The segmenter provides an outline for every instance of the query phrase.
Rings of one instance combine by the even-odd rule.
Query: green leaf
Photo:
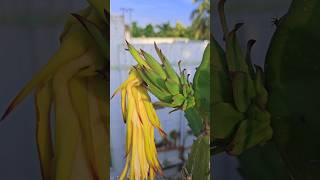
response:
[[[194,95],[196,103],[196,107],[199,112],[203,118],[204,119],[209,119],[210,113],[210,62],[210,44],[208,44],[204,52],[203,56],[202,61],[196,72],[194,76],[193,83]]]
[[[193,143],[190,154],[189,153],[187,164],[186,162],[185,168],[187,172],[188,177],[192,177],[192,179],[210,180],[210,170],[209,166],[210,156],[210,148],[209,137],[207,134],[206,136],[202,136],[197,138],[197,140]]]
[[[320,125],[319,116],[320,98],[319,94],[320,90],[320,55],[319,51],[320,47],[320,25],[319,21],[320,11],[320,1],[316,0],[310,0],[306,1],[300,0],[293,0],[287,15],[281,18],[280,22],[270,44],[266,59],[266,73],[267,87],[269,94],[267,109],[272,113],[272,124],[274,131],[274,140],[278,147],[293,179],[300,179],[309,180],[320,179],[320,142],[314,137],[320,137]]]
[[[200,134],[203,129],[203,121],[200,115],[198,110],[193,107],[194,108],[189,108],[185,110],[185,116],[187,119],[189,125],[194,135],[197,136]]]

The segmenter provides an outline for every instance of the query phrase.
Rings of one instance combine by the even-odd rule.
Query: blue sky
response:
[[[133,9],[131,21],[137,21],[139,25],[143,26],[150,23],[153,24],[160,24],[168,21],[172,24],[174,24],[178,21],[183,23],[185,25],[190,25],[191,23],[190,16],[191,12],[195,9],[196,5],[192,3],[192,0],[110,0],[111,8],[111,15],[117,14],[118,15],[122,14],[120,8],[131,8]],[[129,18],[126,17],[126,21],[129,21]],[[128,17],[128,13],[125,14]]]

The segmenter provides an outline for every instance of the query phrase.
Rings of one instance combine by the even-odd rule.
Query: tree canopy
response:
[[[178,37],[194,39],[191,32],[191,28],[189,27],[184,26],[181,22],[177,22],[174,27],[168,22],[161,24],[156,25],[148,24],[144,27],[139,26],[137,22],[133,22],[131,25],[131,35],[134,37]]]
[[[190,19],[192,20],[192,24],[189,26],[185,26],[180,22],[176,22],[176,24],[172,25],[168,22],[163,23],[155,25],[151,24],[148,24],[144,27],[139,26],[137,22],[133,22],[131,25],[131,35],[134,37],[179,37],[193,39],[198,40],[202,40],[209,39],[210,29],[210,0],[193,0],[193,3],[197,4],[197,8],[191,12]]]

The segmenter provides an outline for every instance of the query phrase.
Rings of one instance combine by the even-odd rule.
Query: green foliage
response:
[[[208,44],[204,52],[204,53],[200,66],[198,67],[194,76],[193,83],[194,94],[196,102],[196,107],[198,111],[199,111],[201,115],[203,120],[208,121],[205,123],[211,123],[209,122],[210,116],[210,80],[208,80],[208,77],[210,77],[210,44]]]
[[[265,108],[267,102],[265,89],[262,78],[262,70],[257,66],[253,69],[250,56],[250,51],[254,41],[249,40],[246,55],[242,52],[236,36],[238,30],[242,24],[236,24],[230,32],[227,26],[226,19],[224,15],[224,1],[220,1],[219,8],[221,23],[225,39],[225,52],[213,37],[212,44],[212,52],[213,56],[212,63],[212,77],[214,82],[213,87],[213,103],[211,107],[213,115],[211,122],[211,139],[213,146],[213,150],[219,151],[224,150],[230,154],[237,155],[257,145],[261,145],[268,141],[272,136],[272,130],[270,124],[271,115]]]
[[[190,26],[185,26],[180,22],[178,22],[173,26],[168,22],[156,25],[148,24],[144,27],[138,26],[137,22],[133,22],[130,29],[132,37],[176,37],[187,38],[195,40],[208,40],[210,32],[210,0],[194,0],[193,3],[197,4],[197,8],[193,11],[190,16],[192,23]]]
[[[144,30],[144,29],[138,26],[137,22],[133,22],[131,25],[131,35],[134,37],[139,37],[143,36]]]
[[[152,24],[148,24],[145,28],[144,31],[144,35],[147,37],[153,37],[155,34],[154,29]]]
[[[292,180],[287,170],[286,169],[286,165],[279,152],[274,142],[270,141],[263,146],[255,146],[255,147],[243,152],[242,154],[238,156],[240,163],[239,171],[242,176],[245,180]]]
[[[169,22],[166,23],[164,23],[156,26],[158,30],[158,36],[161,37],[168,37],[172,36],[173,32],[173,26],[172,28]]]
[[[133,37],[177,37],[195,39],[191,30],[191,27],[188,27],[184,26],[181,22],[177,22],[174,27],[168,22],[162,24],[156,25],[148,24],[144,27],[139,26],[136,21],[131,24],[131,33]]]
[[[210,169],[209,165],[210,155],[209,147],[210,149],[209,142],[209,137],[207,134],[206,136],[202,136],[198,137],[196,141],[193,143],[191,151],[189,155],[188,160],[183,170],[183,178],[186,179],[190,179],[188,178],[194,179],[209,180],[210,178]]]
[[[199,5],[197,7],[191,14],[192,23],[191,28],[195,39],[209,39],[210,29],[210,0],[193,0],[194,3]]]
[[[319,55],[320,25],[318,21],[320,13],[320,2],[316,0],[302,1],[304,0],[294,0],[287,14],[281,19],[270,45],[266,60],[266,75],[268,88],[270,96],[267,107],[273,115],[272,124],[274,131],[274,141],[277,146],[282,158],[286,163],[286,167],[294,179],[309,180],[320,179],[320,146],[319,141],[313,138],[320,136],[320,123],[319,118],[320,96],[318,95],[320,91],[320,84],[319,80],[320,74],[320,53]]]
[[[202,118],[199,112],[196,108],[192,107],[193,108],[188,108],[188,109],[184,111],[186,119],[187,119],[189,127],[191,128],[193,135],[198,136],[202,133],[203,129],[204,129],[203,122]]]
[[[320,136],[320,123],[318,114],[320,98],[317,94],[320,90],[319,78],[320,74],[320,57],[319,53],[320,27],[318,20],[320,13],[320,2],[316,0],[293,0],[288,13],[280,19],[275,33],[270,44],[265,63],[266,73],[260,67],[252,68],[249,55],[252,44],[249,40],[246,58],[241,54],[241,50],[237,44],[235,34],[240,25],[236,25],[233,31],[228,31],[226,20],[223,9],[224,0],[221,0],[219,4],[220,19],[226,41],[226,53],[213,39],[213,69],[214,83],[213,92],[215,97],[213,108],[214,117],[213,130],[213,142],[215,147],[222,146],[231,154],[239,155],[240,171],[244,179],[249,180],[259,179],[264,180],[274,179],[289,180],[313,180],[320,179],[320,145],[315,138]],[[220,108],[215,111],[217,105],[222,106],[221,101],[229,101],[230,94],[232,94],[233,109],[228,103],[229,110]],[[245,111],[244,116],[245,120],[235,121],[244,117],[238,114],[232,122],[230,115],[235,113],[234,109],[241,113]],[[228,76],[226,69],[231,69],[232,76]],[[252,97],[250,101],[246,98],[248,94]],[[272,133],[274,138],[267,142]],[[237,78],[241,83],[232,81]],[[244,78],[243,73],[247,76],[252,78]],[[232,82],[226,83],[230,78]],[[240,70],[242,75],[237,75]],[[258,142],[266,142],[264,145]],[[232,86],[232,91],[228,90]],[[219,139],[215,139],[217,134]],[[270,122],[272,129],[269,128]]]

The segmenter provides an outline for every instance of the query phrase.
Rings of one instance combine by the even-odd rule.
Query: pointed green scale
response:
[[[233,140],[232,141],[228,151],[230,154],[237,155],[241,154],[244,151],[257,145],[257,144],[261,144],[261,145],[271,139],[273,132],[272,128],[270,126],[271,116],[269,112],[261,110],[257,107],[255,106],[250,109],[249,115],[247,120],[242,121]]]
[[[169,97],[171,97],[171,94],[165,90],[161,88],[159,88],[159,86],[156,81],[151,80],[150,78],[150,74],[148,74],[146,70],[144,70],[141,68],[136,68],[139,75],[144,81],[148,86],[148,87],[153,94],[158,98],[161,100],[166,100],[166,102],[170,101]]]
[[[174,107],[181,106],[184,102],[186,100],[184,96],[182,94],[178,94],[174,96],[173,95],[173,99],[172,97],[173,101],[172,104]]]
[[[143,69],[144,73],[150,80],[150,81],[162,91],[168,93],[170,93],[170,91],[168,91],[166,87],[165,80],[161,78],[158,74],[153,71],[149,69],[147,70],[148,69]]]
[[[140,77],[148,86],[148,88],[152,94],[156,96],[158,99],[166,102],[170,102],[171,100],[171,96],[168,92],[164,91],[163,90],[158,88],[156,84],[149,79],[150,76],[147,75],[145,70],[144,70],[140,67],[134,67],[137,71]]]
[[[153,85],[156,86],[154,84],[145,73],[145,71],[140,67],[134,67],[138,73],[140,78],[148,85]]]
[[[163,64],[165,70],[168,76],[168,78],[174,81],[179,84],[180,84],[180,81],[178,75],[173,68],[168,60],[162,52],[158,47],[155,42],[154,44],[155,48],[158,55]]]
[[[250,104],[250,99],[248,95],[248,90],[247,86],[248,80],[247,74],[237,71],[239,72],[234,72],[233,78],[232,79],[232,83],[233,95],[234,103],[239,112],[246,112]]]
[[[211,72],[212,93],[213,97],[212,98],[213,104],[224,102],[230,102],[232,101],[231,82],[225,57],[225,53],[221,47],[215,39],[216,38],[212,38],[211,43],[211,52],[212,50],[211,57],[211,64],[212,74]]]
[[[232,72],[236,71],[240,71],[247,72],[243,67],[243,64],[245,60],[245,58],[241,52],[241,49],[236,36],[236,33],[238,30],[243,24],[241,23],[237,24],[236,24],[233,30],[227,34],[226,39],[226,58],[228,65],[228,70]]]
[[[134,58],[137,62],[137,63],[143,67],[143,66],[145,67],[149,67],[145,60],[142,58],[139,52],[140,51],[138,51],[127,41],[126,41],[128,48],[129,51]]]
[[[180,93],[180,88],[179,84],[178,84],[172,80],[170,79],[166,79],[165,82],[166,87],[169,92],[173,95],[176,95]]]
[[[155,86],[151,84],[152,85],[148,85],[148,87],[147,87],[150,92],[160,100],[165,102],[170,103],[172,99],[172,97],[169,93],[165,93],[159,89]]]
[[[147,63],[152,70],[156,73],[163,79],[167,79],[166,73],[165,72],[160,64],[148,53],[142,50],[141,49],[142,54],[144,57]]]
[[[215,120],[213,122],[213,129],[212,127],[213,134],[212,138],[219,139],[226,139],[230,137],[239,123],[240,122],[245,119],[245,118],[244,114],[235,109],[233,105],[229,103],[217,103],[219,104],[215,104],[212,108],[212,112]]]

